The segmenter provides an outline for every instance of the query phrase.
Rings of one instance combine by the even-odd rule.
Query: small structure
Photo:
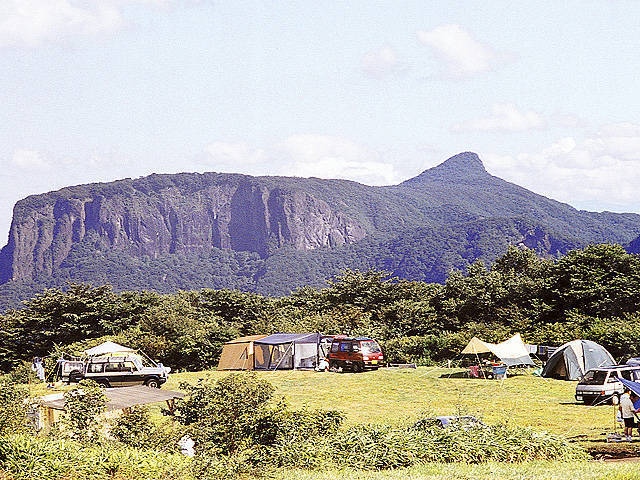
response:
[[[173,413],[176,399],[184,397],[183,393],[179,392],[159,389],[141,385],[137,386],[118,388],[107,388],[103,390],[107,398],[106,408],[106,412],[110,412],[125,411],[135,406],[152,404],[165,401],[169,411]],[[36,417],[37,429],[50,429],[53,424],[59,420],[60,416],[64,413],[65,406],[64,393],[58,393],[42,397],[40,403],[39,411]]]
[[[217,370],[254,370],[254,354],[255,356],[254,342],[266,337],[266,335],[254,335],[239,338],[225,343],[220,357]],[[259,353],[263,352],[260,349]]]
[[[579,380],[589,369],[615,365],[616,363],[613,357],[604,347],[593,341],[579,339],[569,342],[559,347],[549,359],[542,371],[541,376],[545,377],[568,380]]]
[[[461,353],[471,355],[477,355],[485,353],[492,353],[503,363],[507,366],[516,366],[521,365],[536,366],[531,358],[528,349],[524,343],[519,333],[517,333],[506,341],[496,344],[485,342],[474,336]]]

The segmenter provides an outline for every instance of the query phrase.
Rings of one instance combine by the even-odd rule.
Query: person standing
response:
[[[620,398],[619,404],[619,408],[624,424],[624,432],[627,441],[632,441],[633,429],[635,425],[635,416],[636,410],[634,406],[633,401],[630,396],[630,389],[625,389],[623,394]]]

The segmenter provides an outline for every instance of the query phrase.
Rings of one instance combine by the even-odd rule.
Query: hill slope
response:
[[[117,289],[145,288],[167,291],[188,288],[233,288],[277,295],[303,285],[320,285],[344,268],[384,268],[403,278],[442,282],[451,268],[463,268],[478,258],[492,260],[505,251],[508,244],[524,244],[544,255],[555,255],[590,243],[613,242],[628,245],[640,235],[640,215],[586,212],[536,194],[487,173],[478,155],[465,151],[397,186],[373,187],[347,181],[209,173],[197,174],[153,175],[139,179],[77,186],[26,198],[16,204],[8,242],[0,253],[0,296],[19,296],[16,292],[60,284],[69,280],[111,284]]]

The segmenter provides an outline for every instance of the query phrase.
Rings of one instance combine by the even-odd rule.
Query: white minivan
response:
[[[588,404],[599,404],[607,402],[611,402],[616,403],[620,396],[624,391],[624,387],[618,379],[620,377],[632,381],[640,381],[640,366],[620,365],[592,369],[586,372],[577,385],[575,396],[576,400]]]

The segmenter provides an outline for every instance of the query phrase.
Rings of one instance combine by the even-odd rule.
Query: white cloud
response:
[[[375,78],[381,78],[394,73],[400,72],[403,68],[401,63],[395,50],[387,45],[377,50],[369,52],[362,57],[361,67],[364,73],[369,76]]]
[[[516,132],[538,129],[545,129],[547,124],[544,118],[538,113],[534,111],[520,111],[514,104],[493,104],[491,115],[484,117],[455,124],[452,128],[452,132],[470,132],[474,131],[489,132],[495,131]]]
[[[121,27],[123,23],[121,12],[117,3],[109,0],[103,0],[96,2],[75,2],[71,0],[3,0],[0,10],[0,46],[22,46],[33,47],[71,35],[93,35],[115,30]]]
[[[0,47],[36,47],[47,43],[59,41],[64,38],[76,36],[92,36],[111,33],[121,29],[125,24],[124,11],[128,6],[139,5],[154,7],[167,7],[174,4],[182,4],[187,5],[204,3],[205,0],[0,0]]]
[[[537,153],[521,153],[514,156],[503,156],[492,154],[482,154],[488,170],[500,177],[551,198],[568,203],[583,209],[593,209],[597,205],[615,211],[631,211],[640,212],[640,199],[637,192],[640,181],[640,125],[626,124],[616,124],[603,127],[596,135],[580,140],[570,137],[560,139],[548,147]]]
[[[471,34],[455,23],[439,26],[432,30],[417,32],[418,40],[431,48],[434,53],[444,64],[446,76],[455,78],[466,78],[491,71],[497,64],[501,62],[500,57],[494,50],[473,38]]]
[[[290,136],[278,144],[264,149],[253,148],[241,143],[214,142],[206,148],[204,164],[208,168],[221,172],[240,172],[252,175],[281,175],[288,176],[348,179],[371,185],[386,185],[396,183],[402,180],[392,164],[380,161],[378,154],[346,139],[327,135],[300,134]]]
[[[49,165],[38,151],[25,149],[20,149],[15,151],[14,152],[11,161],[12,166],[27,170],[32,169],[45,169],[49,168]]]

